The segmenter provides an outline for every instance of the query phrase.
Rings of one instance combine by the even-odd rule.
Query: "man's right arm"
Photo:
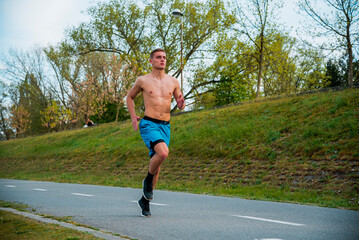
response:
[[[127,108],[131,117],[131,119],[133,126],[134,130],[137,131],[138,129],[138,122],[140,118],[140,117],[136,115],[135,111],[135,107],[134,100],[137,95],[141,90],[140,83],[140,79],[137,79],[134,85],[129,92],[127,96]]]

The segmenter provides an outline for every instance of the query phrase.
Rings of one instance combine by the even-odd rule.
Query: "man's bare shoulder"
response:
[[[152,77],[151,73],[149,73],[144,75],[143,75],[138,78],[144,80],[151,78],[152,78]]]
[[[174,86],[174,89],[179,89],[180,86],[179,83],[178,79],[170,75],[168,75],[166,76],[168,80],[167,81],[171,82],[172,86]]]
[[[144,82],[150,78],[149,74],[144,75],[140,76],[136,79],[136,84],[141,86],[142,84],[143,86]]]
[[[166,74],[166,78],[172,81],[177,82],[178,81],[177,78],[174,77],[170,75]]]

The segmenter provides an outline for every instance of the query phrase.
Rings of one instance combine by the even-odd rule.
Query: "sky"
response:
[[[23,50],[27,50],[37,46],[44,47],[50,44],[54,45],[64,39],[64,32],[66,28],[77,25],[82,21],[89,20],[84,11],[98,0],[0,0],[0,53],[6,53],[10,47]],[[297,24],[298,16],[294,10],[295,6],[295,0],[287,0],[281,15],[282,20],[286,25],[293,26]]]
[[[76,25],[82,21],[85,21],[89,18],[81,12],[88,8],[94,0],[0,0],[0,53],[6,53],[10,47],[11,48],[26,50],[33,48],[37,46],[44,47],[50,44],[55,44],[64,39],[64,33],[65,29]]]

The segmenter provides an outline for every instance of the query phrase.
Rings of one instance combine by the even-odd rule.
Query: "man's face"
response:
[[[167,53],[159,51],[161,52],[155,52],[152,59],[150,59],[150,63],[151,63],[153,68],[161,70],[165,69],[166,65],[166,54]]]

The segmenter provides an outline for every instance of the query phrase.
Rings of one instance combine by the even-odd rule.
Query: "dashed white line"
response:
[[[34,188],[31,190],[38,191],[43,191],[43,192],[47,191],[47,189],[35,188]]]
[[[163,206],[168,206],[168,204],[155,203],[151,203],[150,201],[150,205]]]
[[[89,197],[93,197],[95,196],[90,194],[76,193],[71,193],[72,195],[81,196]]]
[[[11,188],[15,188],[17,186],[11,185],[5,185],[5,187]]]
[[[163,206],[170,206],[168,204],[156,203],[154,203],[150,202],[150,205]],[[139,201],[132,200],[134,201],[130,201],[136,203]]]
[[[262,238],[258,239],[254,239],[257,240],[281,240],[283,239],[275,238]]]
[[[295,223],[290,222],[282,221],[275,220],[262,218],[247,216],[235,215],[231,215],[234,217],[250,219],[254,220],[270,222],[276,223],[289,225],[296,226],[305,226],[305,224]]]

